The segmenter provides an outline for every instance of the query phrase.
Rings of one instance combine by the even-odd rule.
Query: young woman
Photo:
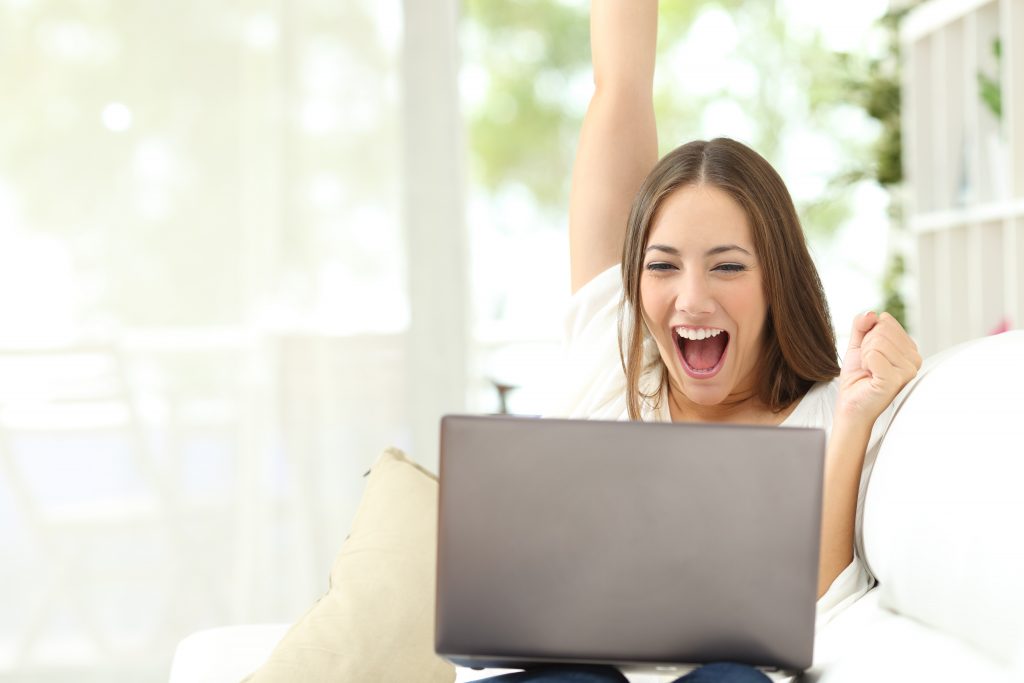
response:
[[[854,318],[850,343],[840,370],[826,301],[789,193],[780,177],[760,155],[728,138],[687,143],[658,162],[652,91],[657,23],[657,0],[593,0],[590,16],[595,90],[584,121],[574,168],[570,209],[570,235],[573,300],[569,322],[571,374],[560,414],[590,418],[749,423],[822,428],[828,430],[818,591],[819,613],[827,618],[868,590],[872,581],[854,553],[854,527],[860,475],[874,423],[922,364],[915,344],[892,316],[870,312]],[[515,673],[506,681],[625,681],[616,670],[557,670]],[[687,681],[767,681],[759,671],[736,665],[712,665],[681,679]]]

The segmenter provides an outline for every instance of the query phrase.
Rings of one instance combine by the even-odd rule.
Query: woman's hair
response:
[[[836,342],[822,285],[809,253],[793,202],[780,176],[764,158],[741,143],[726,138],[686,143],[665,156],[647,177],[631,207],[622,261],[623,297],[620,308],[620,354],[627,381],[627,402],[630,419],[641,420],[640,401],[655,399],[668,380],[668,372],[662,373],[662,385],[653,393],[641,393],[640,379],[644,371],[645,324],[641,307],[640,287],[645,252],[652,224],[663,201],[676,190],[690,185],[709,185],[724,191],[743,208],[750,224],[768,309],[763,335],[764,357],[760,366],[758,396],[773,412],[779,412],[804,395],[815,382],[832,379],[839,374],[836,352]]]

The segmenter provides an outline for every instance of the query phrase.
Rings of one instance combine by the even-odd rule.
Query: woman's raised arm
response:
[[[653,81],[657,27],[657,0],[593,0],[590,23],[591,47],[595,89],[585,116],[573,169],[569,217],[572,291],[576,291],[602,271],[620,262],[630,205],[643,180],[657,162],[657,141],[653,105]]]

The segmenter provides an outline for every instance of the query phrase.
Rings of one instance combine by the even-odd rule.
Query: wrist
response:
[[[873,426],[873,420],[865,418],[861,413],[855,411],[842,412],[837,405],[828,442],[826,462],[831,465],[838,461],[849,463],[862,460],[868,444]]]
[[[840,424],[851,428],[857,427],[870,429],[884,408],[869,404],[862,400],[850,399],[841,390],[834,408],[833,421],[834,427]]]
[[[832,436],[840,435],[846,437],[862,437],[866,438],[870,435],[875,419],[868,414],[855,408],[849,409],[837,404],[834,415],[831,431]]]

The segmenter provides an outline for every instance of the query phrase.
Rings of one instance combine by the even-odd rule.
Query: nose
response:
[[[680,287],[676,294],[675,306],[678,311],[694,317],[703,317],[715,313],[715,301],[705,275],[701,270],[692,269],[678,280]]]

